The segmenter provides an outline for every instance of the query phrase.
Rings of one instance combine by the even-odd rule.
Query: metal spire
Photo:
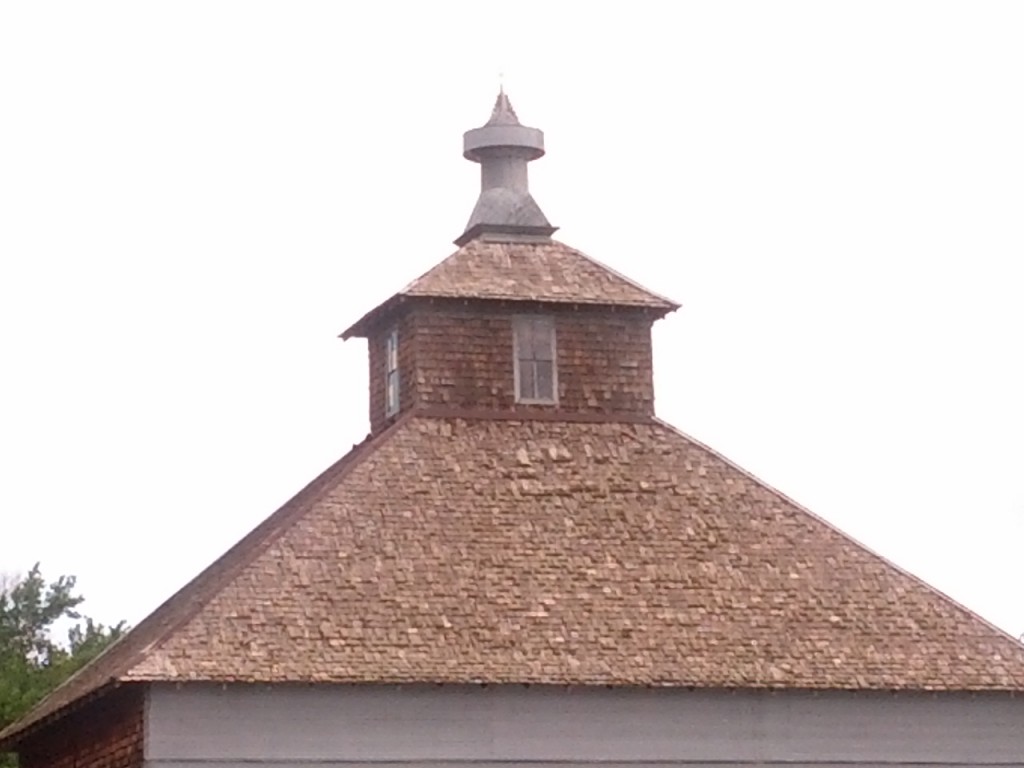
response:
[[[528,191],[527,163],[544,155],[544,139],[542,130],[522,126],[502,85],[497,96],[489,121],[483,126],[464,133],[464,157],[481,165],[481,192],[465,231],[455,242],[461,246],[484,233],[506,235],[549,237],[556,229],[550,224]]]
[[[512,125],[517,126],[521,125],[514,109],[509,99],[502,86],[496,99],[490,118],[485,126],[504,125]]]

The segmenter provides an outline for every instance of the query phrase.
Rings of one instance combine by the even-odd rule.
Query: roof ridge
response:
[[[411,280],[406,283],[401,289],[395,292],[394,296],[406,296],[416,283],[426,277],[442,264],[458,254],[471,244],[467,243],[466,245],[457,247],[454,251],[452,251],[438,261],[433,263],[428,268]]]
[[[551,243],[556,243],[572,251],[577,255],[609,273],[628,284],[635,289],[646,293],[664,302],[672,307],[672,311],[680,309],[682,305],[670,298],[664,295],[650,289],[613,268],[584,252],[559,240],[552,239]]]
[[[1024,650],[1024,642],[998,626],[946,593],[904,568],[866,544],[792,498],[780,490],[701,441],[662,419],[655,417],[652,422],[689,441],[751,480],[796,509],[845,539],[859,549],[873,557],[925,589],[1017,646],[1020,650]]]
[[[163,643],[178,629],[200,612],[240,571],[309,510],[316,501],[401,426],[414,417],[414,411],[408,411],[379,433],[370,435],[323,471],[145,617],[140,623],[50,692],[26,714],[0,732],[0,744],[17,733],[36,725],[62,711],[75,702],[112,682],[124,682],[124,677],[151,651]],[[72,691],[76,682],[89,675],[98,673],[106,662],[113,668],[99,676],[95,684],[84,686],[65,701],[59,701],[60,694]],[[139,648],[130,649],[126,647],[131,640],[140,638],[148,630],[155,634]],[[127,654],[125,659],[112,658],[118,651]],[[177,616],[167,616],[178,609],[182,612]]]

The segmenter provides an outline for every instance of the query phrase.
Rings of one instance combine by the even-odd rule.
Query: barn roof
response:
[[[442,418],[413,412],[341,460],[13,728],[9,735],[110,684],[143,681],[392,683],[399,682],[641,685],[731,688],[977,691],[1024,691],[1024,647],[962,606],[883,559],[701,444],[658,421],[622,422]]]

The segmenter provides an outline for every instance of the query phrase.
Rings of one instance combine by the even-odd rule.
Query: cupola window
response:
[[[398,346],[398,332],[395,328],[387,335],[386,340],[385,415],[389,417],[395,415],[399,409],[399,389]]]
[[[557,384],[555,337],[554,321],[548,317],[521,317],[514,320],[515,385],[516,401],[523,403],[539,403],[552,404],[556,402]]]

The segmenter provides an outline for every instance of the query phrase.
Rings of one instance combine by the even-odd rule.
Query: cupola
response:
[[[408,411],[475,418],[563,418],[579,420],[648,420],[654,415],[651,339],[651,324],[679,305],[642,287],[577,250],[550,238],[555,230],[529,192],[527,163],[544,155],[543,132],[521,125],[506,93],[500,91],[487,124],[464,133],[464,157],[481,165],[481,192],[463,234],[455,241],[459,249],[345,330],[341,338],[362,337],[368,339],[371,431],[376,433]]]

